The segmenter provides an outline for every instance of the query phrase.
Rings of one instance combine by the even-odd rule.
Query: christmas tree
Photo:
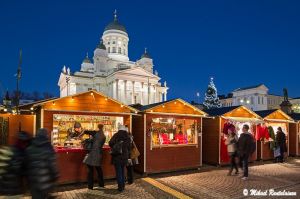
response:
[[[203,103],[206,109],[219,108],[221,107],[221,104],[219,98],[217,94],[217,87],[216,89],[215,85],[213,81],[213,77],[212,79],[211,77],[210,82],[206,91],[205,95],[205,99],[204,103]]]

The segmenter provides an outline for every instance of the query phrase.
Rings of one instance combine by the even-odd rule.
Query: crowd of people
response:
[[[242,132],[239,138],[238,138],[237,134],[234,129],[228,129],[228,134],[226,138],[225,144],[227,145],[227,150],[229,154],[230,158],[230,169],[228,173],[229,176],[233,175],[233,171],[235,170],[235,175],[239,175],[239,166],[243,170],[243,174],[242,179],[247,181],[249,175],[248,170],[248,163],[249,159],[256,149],[256,144],[255,140],[253,136],[249,131],[249,125],[245,124],[242,129]],[[281,127],[278,127],[276,135],[276,147],[279,151],[279,155],[275,158],[276,162],[283,162],[284,158],[284,154],[286,151],[286,138],[284,133]]]
[[[56,165],[56,158],[55,151],[49,139],[47,130],[42,128],[37,131],[36,137],[31,138],[28,133],[22,131],[17,134],[17,138],[15,144],[10,147],[6,146],[0,148],[0,193],[6,195],[24,194],[29,189],[33,199],[40,199],[49,198],[59,175]],[[122,192],[125,189],[126,179],[128,184],[132,184],[134,179],[133,176],[133,165],[138,163],[137,157],[140,155],[134,143],[132,134],[129,131],[127,126],[120,125],[118,130],[109,141],[109,145],[111,149],[112,163],[115,169],[118,191]],[[248,161],[252,154],[256,149],[256,142],[249,130],[249,126],[247,124],[242,127],[242,134],[238,137],[234,129],[229,128],[225,143],[230,157],[230,162],[231,166],[228,175],[239,174],[239,166],[243,171],[242,180],[248,180]],[[94,189],[94,170],[96,170],[98,178],[98,186],[104,188],[105,184],[101,165],[103,153],[103,146],[106,140],[106,137],[103,131],[103,125],[99,123],[97,131],[83,131],[81,127],[80,123],[74,123],[79,135],[86,134],[90,134],[89,142],[85,142],[85,148],[88,152],[83,160],[87,167],[87,181],[89,191]],[[277,159],[282,163],[286,146],[286,140],[285,135],[279,126],[276,136],[276,141],[280,154]],[[127,172],[127,178],[124,176]]]
[[[29,133],[22,131],[17,133],[16,141],[14,145],[10,146],[2,146],[0,149],[0,194],[7,195],[18,195],[25,194],[29,190],[33,199],[39,199],[52,198],[51,193],[54,189],[55,184],[59,176],[56,164],[56,153],[49,139],[47,130],[42,128],[37,131],[35,138],[30,137]],[[118,191],[122,192],[125,188],[125,183],[132,184],[134,179],[133,176],[133,165],[138,163],[137,158],[139,154],[133,140],[133,136],[128,130],[127,126],[120,125],[117,134],[116,132],[109,142],[111,148],[112,164],[114,165],[118,187]],[[96,170],[98,178],[98,185],[103,188],[105,186],[102,167],[101,166],[103,151],[103,146],[106,140],[103,130],[103,124],[98,124],[98,131],[84,131],[81,127],[80,123],[75,123],[74,127],[76,127],[77,132],[76,136],[86,134],[90,135],[89,141],[90,147],[86,148],[88,152],[83,160],[87,167],[87,181],[89,191],[94,189],[94,170]],[[125,169],[127,169],[127,178],[125,178]]]

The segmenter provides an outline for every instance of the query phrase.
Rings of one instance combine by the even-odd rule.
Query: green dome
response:
[[[142,58],[147,58],[151,59],[151,57],[149,53],[147,52],[147,48],[145,48],[145,51],[141,57]]]
[[[110,23],[105,27],[104,31],[111,30],[119,30],[124,32],[127,33],[126,28],[121,24],[119,22],[117,18],[117,14],[115,10],[114,15],[114,21]]]
[[[83,61],[83,63],[91,63],[91,61],[88,56],[88,53]]]
[[[106,49],[106,48],[104,44],[103,45],[103,40],[101,40],[100,44],[96,47],[99,49],[107,50]]]

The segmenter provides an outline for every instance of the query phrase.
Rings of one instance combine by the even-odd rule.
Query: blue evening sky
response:
[[[49,1],[33,0],[20,1],[16,0],[0,0],[0,63],[1,67],[0,80],[0,93],[7,89],[15,89],[15,79],[14,75],[17,69],[19,48],[23,48],[23,59],[21,89],[25,91],[48,91],[58,96],[60,91],[57,85],[60,72],[63,65],[69,66],[73,72],[80,69],[80,65],[87,52],[92,55],[106,25],[113,20],[113,10],[117,9],[120,22],[127,28],[130,37],[129,46],[129,56],[132,61],[139,59],[146,46],[154,61],[155,69],[170,88],[168,98],[181,97],[187,100],[195,100],[196,92],[200,92],[202,99],[210,78],[214,77],[219,94],[225,94],[236,88],[264,83],[270,89],[270,93],[281,94],[284,87],[289,89],[290,96],[295,97],[300,96],[300,1],[264,0],[248,0],[243,1],[217,0],[152,1],[143,1],[117,0],[111,1],[81,0],[53,0]]]

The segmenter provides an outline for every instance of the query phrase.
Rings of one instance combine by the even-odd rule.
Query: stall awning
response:
[[[170,115],[185,116],[203,117],[207,117],[209,115],[208,114],[194,106],[187,102],[179,98],[167,101],[148,105],[143,106],[139,104],[132,105],[132,107],[136,108],[137,109],[141,112],[152,114]]]
[[[45,110],[52,111],[80,112],[99,113],[103,113],[118,114],[120,113],[125,114],[137,114],[138,110],[114,99],[100,92],[93,90],[89,91],[73,95],[60,98],[57,98],[41,102],[36,103],[32,105],[32,108],[41,107]]]
[[[240,121],[251,121],[249,120],[258,121],[262,121],[262,118],[254,112],[244,106],[236,106],[232,107],[227,107],[212,109],[210,109],[206,111],[210,116],[214,116],[214,117],[218,116],[224,118],[224,119],[228,119]]]
[[[276,122],[283,122],[294,123],[295,121],[288,115],[281,110],[279,109],[272,109],[274,110],[270,110],[256,111],[256,113],[262,117],[265,121]]]

